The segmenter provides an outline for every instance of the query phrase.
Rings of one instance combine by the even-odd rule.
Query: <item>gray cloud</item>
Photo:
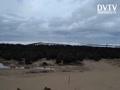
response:
[[[39,41],[58,42],[77,43],[92,43],[107,44],[105,43],[112,44],[120,44],[120,39],[119,41],[120,35],[120,29],[119,31],[120,25],[119,26],[120,20],[120,10],[119,12],[120,6],[119,8],[120,5],[118,0],[110,0],[102,1],[104,0],[99,1],[91,0],[71,0],[70,4],[71,3],[75,3],[76,6],[77,4],[77,8],[70,6],[74,8],[74,11],[70,14],[66,16],[66,14],[63,18],[63,14],[59,15],[58,17],[55,15],[53,15],[53,17],[49,19],[47,18],[37,17],[41,14],[36,15],[36,17],[31,17],[28,15],[28,17],[26,17],[27,14],[30,14],[23,11],[21,11],[21,9],[20,5],[16,6],[16,5],[21,3],[25,5],[26,6],[25,1],[24,0],[14,0],[15,6],[11,7],[9,12],[7,11],[6,11],[12,4],[12,3],[4,8],[4,5],[0,6],[3,9],[0,9],[0,12],[5,12],[0,15],[0,41],[32,41],[30,42]],[[106,15],[107,14],[103,15],[97,14],[97,4],[116,4],[118,5],[116,14]],[[18,11],[24,12],[22,13],[25,14],[25,18],[22,14],[18,15]],[[60,3],[66,0],[58,0],[59,4]],[[5,5],[8,0],[6,0],[2,3]],[[13,7],[17,7],[17,10],[16,8],[13,12]],[[68,3],[67,6],[70,3],[66,2],[64,3]],[[39,12],[38,7],[37,9],[38,11],[36,12]],[[35,13],[33,12],[29,12],[31,13]],[[64,4],[63,7],[65,7]],[[55,12],[57,10],[56,8]],[[61,8],[60,12],[62,10]],[[35,1],[38,2],[37,0]]]

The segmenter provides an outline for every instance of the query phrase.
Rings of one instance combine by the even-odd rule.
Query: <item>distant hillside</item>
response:
[[[116,44],[80,44],[76,43],[72,44],[60,43],[49,43],[45,42],[47,43],[43,42],[45,43],[41,42],[37,42],[39,43],[33,43],[28,45],[65,45],[78,46],[85,46],[98,47],[107,47],[116,48],[120,48],[120,45]]]
[[[104,47],[98,47],[94,45],[72,45],[64,44],[48,43],[44,43],[40,42],[42,43],[35,43],[26,45],[16,44],[0,44],[0,57],[6,59],[6,60],[10,60],[12,59],[16,60],[20,62],[24,60],[26,64],[31,64],[29,63],[39,60],[37,59],[45,58],[49,60],[50,59],[56,59],[56,63],[58,63],[58,64],[62,62],[65,64],[76,63],[77,61],[81,61],[85,59],[93,60],[97,61],[101,59],[102,58],[111,59],[116,58],[120,58],[120,48],[118,47],[109,47],[108,45]]]

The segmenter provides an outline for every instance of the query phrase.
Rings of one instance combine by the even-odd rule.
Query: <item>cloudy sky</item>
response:
[[[49,42],[70,43],[76,43],[95,44],[120,44],[120,10],[119,5],[120,7],[120,1],[118,0],[0,0],[0,42],[20,42],[24,43],[29,42]],[[97,14],[97,5],[100,4],[117,4],[116,14]]]

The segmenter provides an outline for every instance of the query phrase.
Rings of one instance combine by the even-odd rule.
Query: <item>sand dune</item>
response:
[[[52,89],[53,90],[120,90],[120,68],[116,66],[116,67],[109,64],[103,61],[97,62],[84,61],[86,67],[90,69],[82,72],[80,72],[79,67],[74,71],[71,69],[74,67],[70,66],[68,67],[73,71],[71,72],[63,72],[59,71],[55,72],[45,73],[27,74],[24,73],[28,71],[29,70],[0,70],[0,90],[17,90],[18,86],[21,90],[43,90],[46,86]]]

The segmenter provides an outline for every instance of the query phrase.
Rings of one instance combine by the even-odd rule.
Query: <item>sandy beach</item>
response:
[[[30,72],[30,70],[24,70],[6,69],[0,69],[0,90],[17,90],[17,88],[20,88],[22,90],[42,90],[45,88],[43,87],[48,87],[52,89],[53,90],[120,90],[120,68],[116,66],[114,66],[110,64],[105,62],[106,61],[95,62],[85,61],[85,66],[83,66],[89,69],[84,69],[83,71],[79,70],[81,69],[80,66],[65,66],[61,67],[65,69],[72,70],[68,72],[66,71],[64,72],[60,71],[44,73],[27,73],[25,72]]]

